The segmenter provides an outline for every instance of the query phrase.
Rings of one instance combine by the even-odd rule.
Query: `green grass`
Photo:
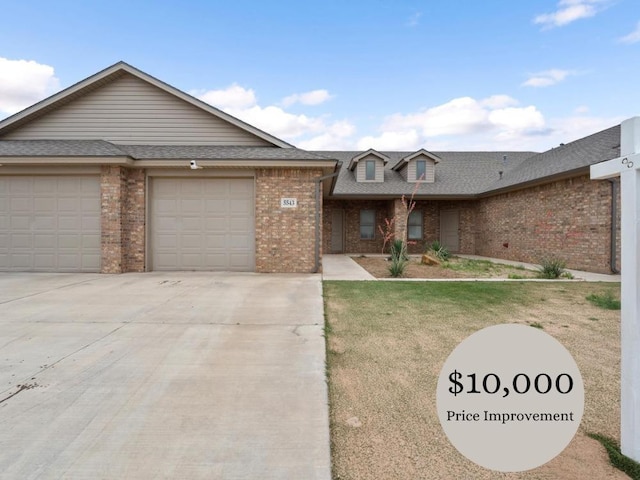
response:
[[[625,473],[634,480],[640,480],[640,464],[621,453],[618,443],[614,440],[606,436],[592,433],[587,434],[602,444],[608,453],[610,461],[612,465]]]
[[[593,304],[601,308],[609,310],[621,310],[621,304],[620,300],[616,298],[611,291],[607,291],[599,294],[591,294],[586,297],[587,300]]]
[[[458,257],[452,257],[452,260],[446,261],[442,263],[442,267],[453,271],[466,272],[473,275],[486,275],[499,274],[506,271],[524,271],[525,269],[523,265],[514,266],[496,263],[486,260],[469,259]],[[526,276],[522,276],[514,272],[509,274],[509,278],[526,278]]]
[[[530,323],[530,326],[536,328],[540,329],[544,329],[543,325],[539,322],[534,322]]]

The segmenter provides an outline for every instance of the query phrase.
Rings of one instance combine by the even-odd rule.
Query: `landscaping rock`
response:
[[[441,265],[441,261],[435,257],[431,255],[427,254],[423,254],[422,256],[421,263],[425,265],[428,265],[437,266]]]

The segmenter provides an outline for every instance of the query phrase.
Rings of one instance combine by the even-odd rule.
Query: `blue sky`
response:
[[[447,1],[316,0],[274,2],[238,0],[231,2],[207,1],[41,1],[20,2],[5,0],[0,38],[0,119],[117,62],[122,60],[304,149],[379,149],[412,150],[422,147],[433,150],[543,150],[604,129],[640,112],[640,10],[636,0],[540,0],[535,2],[451,0]]]

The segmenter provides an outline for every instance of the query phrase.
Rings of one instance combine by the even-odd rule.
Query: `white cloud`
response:
[[[15,113],[47,97],[59,89],[59,81],[54,74],[54,68],[48,65],[40,64],[34,61],[20,60],[11,60],[0,57],[0,111],[9,114]]]
[[[481,105],[491,108],[503,108],[518,105],[519,102],[515,99],[507,95],[494,95],[481,101]]]
[[[234,83],[225,89],[215,90],[194,90],[189,93],[210,104],[220,109],[235,108],[248,108],[256,105],[257,101],[255,93],[252,89],[247,89]]]
[[[539,24],[546,28],[558,27],[566,25],[583,18],[588,18],[594,16],[606,7],[610,0],[560,0],[555,11],[551,13],[542,14],[535,17],[533,21],[535,24]]]
[[[333,97],[327,90],[323,89],[315,90],[303,93],[299,93],[291,95],[286,97],[282,100],[282,104],[286,107],[294,104],[299,103],[303,105],[318,105],[325,102]]]
[[[585,105],[581,105],[576,108],[574,112],[575,114],[582,115],[587,113],[590,111],[589,107]]]
[[[531,149],[533,144],[539,143],[540,138],[550,133],[543,115],[534,105],[519,107],[516,99],[506,95],[495,95],[487,98],[478,100],[471,97],[460,97],[440,105],[407,114],[397,113],[386,118],[379,130],[379,135],[362,137],[357,143],[358,148],[370,148],[412,150],[422,147],[429,149],[461,150],[476,149]]]
[[[407,151],[416,150],[420,147],[422,140],[416,130],[411,129],[404,131],[387,131],[382,133],[378,136],[366,136],[360,139],[357,143],[357,150],[363,150],[373,148],[377,150],[405,150]]]
[[[356,126],[345,120],[335,122],[328,127],[324,133],[305,140],[300,141],[298,147],[309,150],[345,150],[353,148],[353,141],[352,137],[356,131]]]
[[[310,116],[303,114],[294,114],[286,111],[283,107],[274,105],[261,106],[253,89],[245,88],[234,83],[229,87],[218,90],[198,90],[190,92],[200,99],[242,120],[275,136],[288,141],[296,140],[310,148],[328,148],[333,140],[337,144],[344,144],[346,138],[355,133],[355,127],[345,120],[339,121],[329,121],[327,117],[319,116]],[[313,105],[321,102],[331,97],[326,90],[317,90],[301,94],[296,94],[289,96],[290,104],[298,102],[304,105]],[[315,145],[323,145],[323,147],[315,147]]]
[[[620,38],[619,37],[619,42],[627,44],[631,44],[635,43],[640,42],[640,22],[638,22],[635,29],[630,33],[627,35]]]
[[[574,74],[572,71],[556,69],[545,70],[531,75],[529,79],[525,81],[522,85],[532,87],[545,87],[554,85],[564,80],[568,76]]]

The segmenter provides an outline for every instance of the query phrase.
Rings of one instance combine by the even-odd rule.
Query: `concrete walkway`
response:
[[[325,254],[322,258],[322,274],[323,280],[375,280],[377,279],[359,265],[348,255],[336,254]]]
[[[0,274],[0,479],[152,479],[169,478],[202,479],[330,480],[329,426],[321,281],[319,275],[273,275],[214,273],[148,273],[115,275],[71,274]]]
[[[323,280],[377,280],[359,265],[348,255],[332,255],[323,255]],[[573,270],[567,270],[573,275],[575,279],[593,282],[621,282],[621,275],[609,275]],[[547,282],[550,280],[532,279],[520,279],[516,280],[504,279],[481,279],[475,278],[465,279],[461,278],[447,279],[422,279],[387,278],[378,280],[390,281],[463,281],[467,280],[474,281],[543,281]],[[523,266],[528,269],[533,270],[537,270],[540,266],[528,263],[471,255],[457,255],[465,258],[481,260],[487,260],[492,262],[515,266]],[[367,256],[382,256],[373,254]],[[573,281],[571,280],[557,280],[560,281]]]

